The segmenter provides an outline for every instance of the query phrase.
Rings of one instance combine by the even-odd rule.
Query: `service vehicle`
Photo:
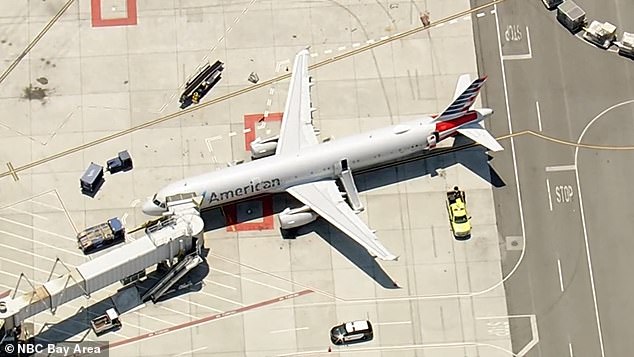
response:
[[[621,41],[617,43],[619,49],[618,51],[619,55],[627,57],[634,59],[634,33],[624,32]]]
[[[117,157],[107,161],[107,170],[112,174],[122,171],[128,171],[132,169],[133,165],[131,157],[127,150],[118,153]]]
[[[106,310],[105,314],[99,316],[91,320],[91,325],[93,330],[97,336],[101,335],[106,332],[117,329],[121,328],[122,324],[120,320],[117,311],[113,308],[109,308],[111,309]]]
[[[197,104],[211,89],[221,78],[221,73],[225,67],[222,61],[217,61],[212,65],[208,64],[191,80],[186,83],[186,87],[179,100],[181,104],[180,108],[183,109],[192,104]]]
[[[116,217],[110,219],[106,222],[86,229],[77,234],[78,247],[86,254],[93,252],[98,249],[107,247],[125,241],[125,228],[120,220]]]
[[[85,172],[80,179],[80,186],[82,193],[93,197],[105,181],[103,175],[103,167],[93,162],[91,163]]]
[[[557,20],[568,29],[571,33],[575,34],[583,28],[586,24],[586,14],[584,10],[571,0],[566,0],[557,7]]]
[[[590,25],[585,31],[583,38],[587,41],[599,47],[604,49],[608,49],[616,39],[616,33],[617,27],[608,22],[602,23],[595,20]]]
[[[332,342],[336,345],[341,345],[360,342],[369,341],[373,339],[373,330],[370,321],[366,320],[359,320],[357,321],[347,322],[332,328],[330,332]]]
[[[544,5],[548,10],[552,10],[556,8],[562,3],[563,3],[563,0],[542,0],[542,1]]]
[[[464,191],[459,190],[458,186],[455,186],[453,190],[447,192],[447,208],[449,216],[450,224],[455,239],[460,240],[468,240],[471,236],[471,228],[470,217],[468,215],[466,208],[466,195]]]

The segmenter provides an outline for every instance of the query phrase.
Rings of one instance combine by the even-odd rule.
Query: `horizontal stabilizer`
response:
[[[491,134],[484,128],[477,123],[472,123],[464,126],[458,129],[458,132],[492,151],[500,151],[504,149]]]

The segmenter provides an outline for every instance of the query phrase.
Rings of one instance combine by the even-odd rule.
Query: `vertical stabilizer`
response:
[[[455,119],[461,117],[468,112],[470,108],[473,104],[480,90],[487,78],[486,76],[477,79],[472,82],[465,88],[465,85],[469,79],[469,75],[462,75],[459,79],[456,87],[456,91],[454,95],[454,100],[436,119],[436,121],[443,121]]]

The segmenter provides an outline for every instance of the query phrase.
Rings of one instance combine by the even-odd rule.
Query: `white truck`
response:
[[[624,32],[620,42],[616,43],[619,47],[618,54],[627,57],[634,60],[634,33]]]
[[[106,222],[86,229],[78,233],[77,238],[79,248],[86,254],[88,254],[100,248],[104,248],[111,245],[125,241],[125,228],[120,220],[117,217],[110,219]]]
[[[608,49],[616,39],[616,33],[617,27],[608,22],[602,23],[596,20],[591,23],[589,27],[585,28],[585,32],[583,38],[589,42],[599,47],[604,49]]]

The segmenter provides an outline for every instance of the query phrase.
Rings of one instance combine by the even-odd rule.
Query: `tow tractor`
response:
[[[455,186],[453,190],[447,192],[447,208],[449,216],[450,224],[455,239],[460,240],[468,240],[471,236],[471,228],[470,217],[468,215],[466,208],[466,197],[465,192],[460,190],[458,186]]]
[[[91,321],[91,325],[94,332],[98,336],[108,331],[121,328],[122,324],[119,318],[118,314],[114,308],[110,308],[102,315],[97,317]]]

